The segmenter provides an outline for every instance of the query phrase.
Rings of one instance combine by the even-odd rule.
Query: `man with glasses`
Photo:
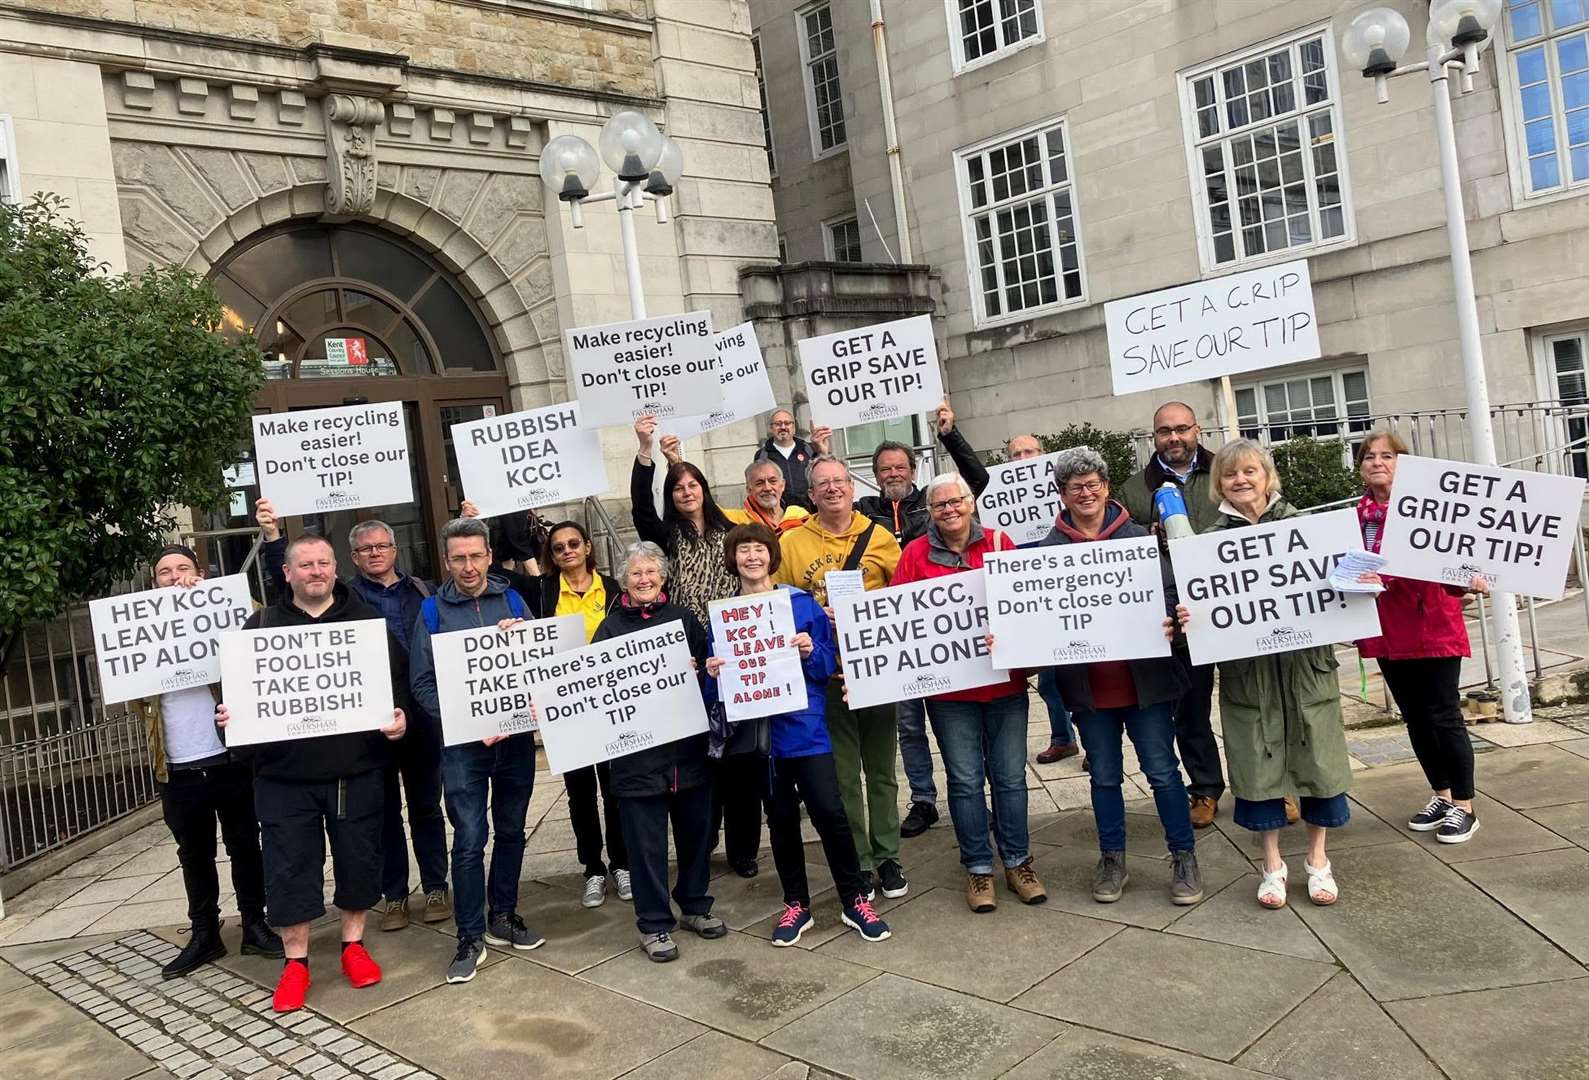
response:
[[[811,504],[806,471],[810,463],[819,453],[812,444],[798,438],[794,414],[788,409],[778,409],[771,415],[769,437],[758,450],[754,460],[767,460],[776,465],[784,478],[783,506],[809,508]],[[813,442],[823,429],[813,431]]]
[[[1153,417],[1154,457],[1145,468],[1125,481],[1118,495],[1135,522],[1163,534],[1154,495],[1165,482],[1179,487],[1193,531],[1201,534],[1219,518],[1218,508],[1209,495],[1210,475],[1214,454],[1200,445],[1201,429],[1194,411],[1187,404],[1176,401],[1161,405]],[[1175,650],[1191,684],[1174,709],[1174,718],[1181,763],[1187,775],[1193,826],[1204,829],[1212,824],[1225,786],[1219,753],[1210,722],[1215,666],[1194,666],[1183,644]]]

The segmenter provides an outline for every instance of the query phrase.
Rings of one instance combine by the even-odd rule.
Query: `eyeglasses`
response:
[[[1154,430],[1154,434],[1159,437],[1167,437],[1172,435],[1176,437],[1183,437],[1199,429],[1197,424],[1183,425],[1172,427],[1159,427]]]
[[[395,550],[395,544],[391,543],[376,543],[357,547],[352,549],[353,554],[361,556],[366,556],[384,553]]]
[[[848,486],[850,482],[848,478],[834,478],[814,482],[810,485],[813,490],[822,491],[840,489]]]
[[[929,504],[929,508],[932,512],[937,513],[945,512],[950,509],[958,507],[964,504],[969,497],[961,495],[953,498],[932,503]]]
[[[582,539],[578,539],[560,543],[553,543],[550,550],[555,554],[559,554],[577,552],[583,549],[584,543]]]
[[[489,564],[490,558],[489,553],[476,553],[449,555],[446,560],[449,565],[456,566],[483,565]]]
[[[1096,494],[1105,487],[1102,481],[1095,480],[1074,484],[1067,484],[1064,489],[1065,493],[1069,495]]]

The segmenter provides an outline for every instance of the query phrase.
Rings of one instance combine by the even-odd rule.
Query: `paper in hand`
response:
[[[1344,554],[1329,577],[1331,586],[1346,594],[1376,594],[1384,592],[1383,584],[1359,581],[1359,576],[1365,573],[1381,571],[1387,560],[1379,554],[1363,550],[1350,550]]]

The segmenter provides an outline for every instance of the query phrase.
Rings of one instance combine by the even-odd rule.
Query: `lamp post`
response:
[[[1481,49],[1500,15],[1502,0],[1431,0],[1426,58],[1421,62],[1398,67],[1410,44],[1409,26],[1399,11],[1376,7],[1357,14],[1341,37],[1340,48],[1344,61],[1375,81],[1378,102],[1389,101],[1389,78],[1426,71],[1431,87],[1439,154],[1472,453],[1478,465],[1497,465],[1466,225],[1448,76],[1453,66],[1461,72],[1461,93],[1471,92]],[[1527,723],[1533,720],[1515,597],[1507,592],[1492,596],[1502,709],[1507,723]]]
[[[569,203],[572,228],[584,228],[582,205],[613,200],[617,208],[632,318],[646,318],[644,291],[632,214],[649,198],[655,203],[655,219],[660,225],[668,222],[666,200],[683,174],[683,155],[674,141],[661,133],[643,113],[626,109],[609,118],[599,137],[600,154],[578,135],[564,134],[547,141],[540,155],[540,174],[548,190],[560,201]],[[592,195],[603,160],[615,174],[611,191]]]

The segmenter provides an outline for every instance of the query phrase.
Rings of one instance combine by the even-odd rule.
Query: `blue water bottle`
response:
[[[1165,481],[1156,491],[1154,497],[1154,505],[1164,533],[1170,540],[1194,535],[1194,530],[1190,522],[1181,487],[1173,482]]]

